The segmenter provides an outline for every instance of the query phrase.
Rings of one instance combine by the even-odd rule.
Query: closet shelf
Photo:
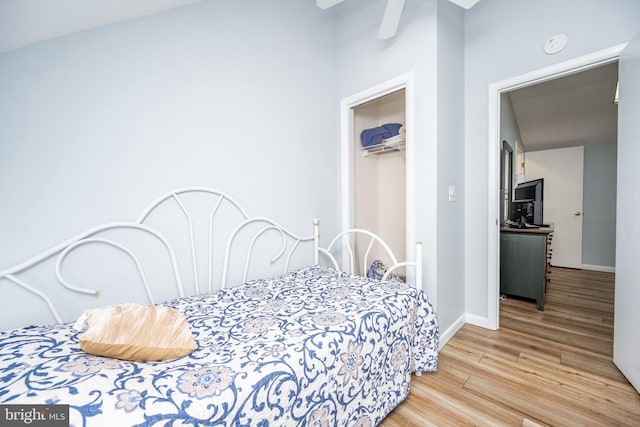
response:
[[[402,142],[391,144],[383,143],[370,146],[360,149],[368,154],[379,154],[403,150],[406,146],[406,141],[400,141]]]

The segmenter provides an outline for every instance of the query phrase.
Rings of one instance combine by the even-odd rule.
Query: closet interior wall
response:
[[[404,146],[395,150],[379,153],[369,152],[362,147],[360,137],[362,130],[377,127],[387,123],[398,123],[405,124],[405,90],[400,90],[360,105],[354,108],[354,206],[354,227],[371,230],[380,236],[387,242],[398,259],[406,259],[406,154]],[[373,252],[374,257],[388,263],[381,251]],[[366,244],[358,244],[359,251],[363,254],[366,249]]]

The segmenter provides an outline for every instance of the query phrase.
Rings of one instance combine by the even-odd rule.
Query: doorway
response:
[[[625,45],[620,45],[610,48],[509,79],[494,83],[489,86],[489,136],[490,146],[488,162],[489,169],[488,190],[488,275],[487,328],[494,329],[499,329],[499,299],[500,295],[499,276],[499,249],[500,199],[499,195],[500,181],[500,166],[502,142],[500,138],[501,121],[501,100],[504,93],[594,68],[616,61]]]

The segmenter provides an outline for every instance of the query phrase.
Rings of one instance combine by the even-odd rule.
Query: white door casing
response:
[[[499,226],[500,200],[499,196],[500,180],[500,152],[501,148],[500,131],[500,113],[501,95],[506,92],[546,81],[607,64],[616,61],[627,43],[618,45],[527,73],[490,84],[488,88],[488,139],[489,143],[488,158],[488,206],[487,225],[488,229],[487,250],[487,317],[485,326],[490,329],[498,329],[499,325]],[[621,224],[618,219],[616,224]]]
[[[525,168],[527,181],[544,177],[543,212],[543,222],[553,225],[554,231],[552,241],[552,255],[551,262],[553,266],[573,268],[582,268],[583,185],[584,161],[584,146],[573,147],[527,152]]]

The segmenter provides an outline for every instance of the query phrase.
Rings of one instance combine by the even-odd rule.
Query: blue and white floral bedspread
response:
[[[311,266],[273,279],[255,280],[241,286],[212,294],[183,298],[165,304],[180,310],[187,316],[198,347],[191,355],[171,361],[140,363],[106,358],[85,354],[78,345],[78,333],[70,324],[24,328],[0,333],[0,403],[70,404],[71,426],[148,426],[374,426],[408,395],[411,371],[435,371],[437,362],[439,339],[436,315],[423,291],[399,283],[385,282],[354,276],[325,267]]]

